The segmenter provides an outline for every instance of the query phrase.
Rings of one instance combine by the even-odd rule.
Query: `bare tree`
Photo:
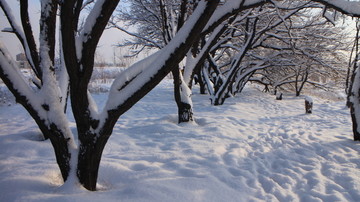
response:
[[[251,5],[253,7],[261,5],[266,2],[261,0],[248,1],[237,2],[243,5],[237,8],[234,7],[236,1],[229,0],[224,2],[227,5],[232,5],[227,7],[228,8],[227,12],[223,12],[220,8],[219,11],[220,15],[217,13],[214,14],[208,25],[204,31],[209,30],[213,30],[223,22],[227,19],[245,8],[250,8],[247,6]],[[360,13],[359,5],[357,1],[334,0],[313,0],[314,2],[318,2],[323,5],[324,13],[324,17],[331,21],[331,17],[327,12],[330,7],[347,15],[355,17],[359,17]],[[357,126],[356,121],[359,116],[355,116],[355,112],[358,104],[350,104],[354,102],[354,94],[356,100],[360,99],[360,94],[358,97],[354,92],[353,85],[347,85],[350,87],[349,94],[349,105],[353,106],[352,109],[352,114],[354,126],[354,134],[360,134],[360,129],[357,133]],[[199,68],[188,68],[191,69],[187,75],[193,75],[187,78],[193,78],[194,74],[200,75]],[[199,57],[192,61],[203,61],[195,65],[190,65],[194,67],[203,66],[204,57]],[[308,68],[306,68],[306,71],[297,71],[300,72],[304,72],[303,79],[300,81],[306,81],[308,77]],[[271,3],[280,8],[282,3],[272,0],[270,0]],[[241,81],[238,86],[241,88],[246,80],[239,80]],[[265,82],[261,79],[256,79],[256,78],[252,80],[262,81],[265,85],[269,85],[269,83]],[[351,83],[354,83],[356,76],[355,72],[354,72]],[[299,92],[303,85],[303,82],[297,90]],[[284,7],[285,11],[288,8]],[[223,10],[226,10],[225,6]],[[202,78],[199,75],[198,78]],[[192,81],[192,79],[189,80]]]
[[[271,66],[271,62],[272,58],[279,54],[272,51],[267,56],[263,46],[264,42],[272,38],[276,38],[276,35],[271,34],[271,31],[282,25],[284,20],[288,19],[293,16],[301,10],[314,5],[300,2],[299,4],[293,5],[288,5],[286,10],[283,13],[279,14],[280,6],[277,5],[262,6],[238,17],[231,25],[219,41],[217,46],[213,48],[212,52],[208,57],[208,62],[202,72],[211,96],[212,104],[217,105],[222,105],[227,98],[241,92],[245,85],[256,71]]]
[[[271,34],[276,36],[264,42],[261,47],[271,50],[266,54],[273,55],[269,52],[275,51],[281,53],[272,58],[272,66],[264,70],[257,72],[265,83],[274,87],[274,89],[283,88],[290,90],[294,90],[298,97],[305,86],[305,84],[309,84],[316,87],[329,90],[332,86],[325,84],[333,80],[333,82],[339,80],[345,72],[343,67],[346,62],[345,56],[343,52],[348,51],[349,46],[347,33],[343,31],[344,27],[334,26],[321,16],[322,11],[318,11],[319,15],[316,15],[316,10],[312,9],[304,12],[299,12],[295,18],[290,19],[282,26],[272,31]]]
[[[201,31],[217,6],[218,1],[201,1],[191,19],[173,40],[159,52],[134,65],[120,75],[113,83],[107,104],[102,111],[98,111],[88,90],[88,84],[93,70],[95,52],[99,39],[119,1],[109,0],[99,0],[95,2],[86,19],[81,30],[78,29],[80,15],[84,5],[83,1],[69,0],[59,2],[55,0],[42,1],[41,10],[41,28],[39,49],[37,49],[28,19],[27,0],[20,1],[20,7],[22,15],[20,25],[15,19],[10,8],[5,0],[1,0],[0,5],[12,27],[12,31],[22,43],[28,59],[36,76],[34,80],[35,85],[29,86],[24,80],[20,72],[16,70],[15,64],[3,44],[0,48],[0,77],[15,96],[17,101],[28,111],[35,121],[43,134],[49,138],[53,146],[57,162],[64,180],[77,179],[86,189],[96,190],[97,176],[102,152],[111,134],[117,119],[159,83],[175,65],[179,63],[195,41],[199,38]],[[60,10],[60,43],[62,68],[57,76],[54,68],[56,17]],[[69,126],[65,112],[66,98],[68,88],[70,92],[70,99],[77,128],[78,144],[76,142]]]
[[[35,121],[43,134],[49,138],[54,150],[55,156],[64,181],[70,182],[79,181],[87,190],[96,190],[96,185],[99,166],[103,150],[119,117],[128,110],[160,82],[184,57],[195,43],[199,41],[202,33],[208,33],[231,16],[245,9],[258,6],[266,2],[259,0],[246,1],[230,0],[224,1],[224,6],[218,7],[219,0],[203,0],[199,1],[196,8],[187,21],[166,46],[156,53],[135,64],[119,75],[112,85],[107,103],[103,109],[99,111],[88,90],[88,85],[94,66],[94,58],[97,45],[110,17],[118,4],[120,0],[98,0],[93,3],[85,20],[81,30],[79,30],[79,20],[84,6],[93,1],[71,0],[41,0],[40,33],[40,43],[36,45],[28,15],[28,0],[20,0],[21,22],[17,22],[6,0],[0,0],[0,6],[4,12],[11,26],[13,33],[17,36],[23,47],[29,62],[35,74],[32,85],[27,83],[17,68],[4,45],[0,43],[0,77],[21,105],[26,109]],[[357,4],[341,0],[326,1],[322,2],[343,12],[356,16],[360,16],[360,9],[355,9]],[[69,91],[70,99],[77,129],[78,142],[76,142],[65,113],[66,98]],[[55,35],[56,29],[60,29],[60,55],[62,63],[59,71],[55,71],[54,64],[56,39]],[[360,110],[359,97],[359,75],[355,74],[353,89],[354,95],[352,99],[354,112]],[[57,13],[60,18],[60,27],[56,27]]]

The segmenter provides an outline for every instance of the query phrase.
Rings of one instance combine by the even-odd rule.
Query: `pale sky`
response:
[[[108,61],[113,62],[114,53],[115,47],[114,49],[113,45],[121,41],[128,36],[127,35],[117,30],[112,29],[110,30],[105,30],[105,31],[100,41],[97,53]],[[0,40],[7,48],[10,52],[13,57],[17,54],[23,52],[20,44],[14,34],[8,33],[0,32]],[[40,5],[40,0],[29,0],[29,13],[31,20],[33,30],[35,34],[35,39],[38,40],[39,27]],[[7,0],[8,4],[10,5],[13,10],[13,14],[18,20],[20,23],[19,5],[18,1],[14,0]],[[10,27],[4,14],[0,8],[0,31],[7,27]]]
[[[117,43],[122,41],[129,36],[118,30],[112,29],[110,30],[105,30],[105,31],[100,41],[97,53],[98,57],[105,59],[107,63],[112,63],[114,60],[114,51],[120,52],[118,48],[117,50],[113,45]],[[7,48],[14,58],[16,54],[23,52],[20,44],[14,34],[9,33],[5,33],[0,31],[0,40]],[[34,33],[35,33],[35,39],[38,40],[39,26],[40,4],[40,0],[29,0],[29,12]],[[20,23],[19,4],[17,0],[7,0],[8,4],[12,7],[13,13],[17,18]],[[6,18],[1,9],[0,10],[0,30],[3,30],[5,28],[10,27],[8,23]],[[352,23],[350,27],[352,28],[353,24]]]

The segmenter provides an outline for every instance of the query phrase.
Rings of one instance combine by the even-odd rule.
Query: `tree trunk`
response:
[[[352,122],[353,133],[354,141],[360,141],[360,133],[358,129],[358,122],[357,118],[355,114],[355,110],[353,105],[351,105],[350,108],[350,110]]]
[[[96,144],[93,144],[95,143],[88,141],[90,142],[84,143],[83,142],[79,149],[78,161],[77,170],[77,176],[79,180],[80,183],[87,189],[91,191],[95,191],[96,189],[97,180],[99,167],[101,158],[102,150],[97,148]]]
[[[214,99],[212,101],[212,105],[217,106],[222,105],[224,103],[225,99],[221,97],[214,97]]]
[[[307,114],[311,114],[312,113],[313,103],[312,99],[309,97],[305,97],[305,111]]]
[[[193,121],[193,113],[191,104],[186,102],[187,101],[182,100],[182,96],[183,97],[188,95],[181,95],[184,93],[182,89],[181,88],[182,83],[181,74],[179,67],[178,66],[172,70],[173,75],[174,79],[174,95],[175,99],[178,109],[178,123],[188,122]]]
[[[199,84],[200,90],[200,94],[205,95],[206,93],[206,88],[205,81],[204,83],[201,79],[201,82]]]
[[[360,108],[360,87],[359,89],[360,78],[358,66],[356,66],[356,70],[352,76],[351,81],[350,87],[351,87],[349,94],[348,104],[349,104],[352,123],[354,141],[360,141],[360,133],[359,126],[360,116],[359,118],[360,112],[359,114]]]
[[[194,121],[193,120],[193,115],[192,106],[190,104],[181,102],[181,105],[178,110],[179,118],[179,123],[188,122]]]
[[[91,191],[95,191],[97,182],[99,166],[101,161],[102,153],[107,141],[111,134],[94,134],[89,131],[86,135],[82,135],[80,140],[80,144],[78,157],[77,174],[79,181],[85,188]],[[113,131],[111,130],[102,130],[105,131]]]
[[[206,95],[206,85],[201,74],[201,70],[200,67],[197,71],[199,72],[196,73],[196,77],[194,77],[195,81],[195,84],[196,82],[199,86],[200,90],[200,94],[204,95],[205,93]]]

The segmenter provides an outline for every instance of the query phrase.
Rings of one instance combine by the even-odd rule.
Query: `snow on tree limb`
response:
[[[95,29],[98,18],[102,15],[102,9],[101,9],[106,1],[107,0],[97,0],[93,8],[88,16],[86,20],[81,34],[83,38],[82,39],[83,42],[85,42],[89,39],[91,39],[92,33],[94,30]]]
[[[192,18],[179,32],[176,38],[171,41],[167,46],[160,50],[156,53],[133,65],[121,74],[119,76],[114,82],[112,86],[108,101],[105,109],[106,111],[115,109],[124,102],[125,102],[127,98],[140,89],[146,82],[149,76],[151,80],[152,75],[158,73],[164,66],[165,60],[171,57],[172,53],[185,42],[186,38],[184,37],[189,37],[190,30],[195,23],[201,15],[205,8],[205,4],[203,0],[199,5],[197,9],[192,16]]]
[[[204,27],[206,23],[215,9],[219,1],[209,1],[201,0],[196,9],[185,24],[179,31],[175,37],[171,40],[169,44],[155,54],[149,57],[154,57],[155,61],[153,61],[146,59],[141,63],[137,63],[128,68],[142,69],[137,66],[146,64],[146,68],[137,75],[132,74],[127,78],[131,79],[119,84],[117,81],[113,82],[117,86],[113,86],[109,96],[108,101],[102,113],[102,117],[109,117],[103,114],[110,114],[114,116],[119,116],[123,113],[133,105],[142,97],[146,95],[155,85],[161,81],[161,79],[167,75],[173,67],[181,61],[190,48],[193,42],[197,40],[203,27]],[[127,82],[126,86],[122,87]],[[134,71],[138,73],[140,71]]]
[[[7,19],[12,28],[12,31],[17,37],[21,43],[24,49],[26,56],[29,61],[30,66],[34,69],[34,72],[39,76],[38,71],[35,67],[35,64],[31,56],[31,51],[29,46],[24,32],[18,22],[17,22],[12,10],[5,0],[0,0],[0,6],[4,12]]]
[[[241,0],[243,1],[235,0],[227,0],[224,4],[217,9],[205,28],[204,30],[211,30],[218,24],[219,24],[230,16],[242,10],[250,8],[256,7],[265,3],[269,1],[265,0]],[[341,12],[348,15],[356,17],[360,17],[360,2],[356,1],[336,0],[311,0],[314,2],[318,2]]]
[[[344,14],[355,17],[360,17],[360,2],[358,1],[337,0],[336,0],[313,0],[314,2],[318,2],[324,4],[324,5],[339,11],[343,13]]]
[[[200,51],[198,55],[194,58],[192,58],[191,54],[187,57],[191,57],[188,60],[189,63],[185,69],[184,74],[184,79],[186,83],[190,86],[190,82],[192,82],[192,79],[196,66],[201,65],[201,60],[205,60],[205,59],[208,55],[208,54],[212,47],[213,49],[214,44],[225,30],[227,24],[223,23],[225,24],[222,24],[216,28],[214,30],[209,37],[205,44]]]
[[[91,11],[86,20],[81,34],[83,43],[85,43],[89,40],[95,40],[97,44],[97,42],[101,36],[104,29],[107,23],[108,22],[112,12],[108,12],[114,10],[120,0],[99,0],[97,1],[96,1],[94,6]]]
[[[87,17],[82,31],[79,38],[76,39],[80,41],[78,41],[76,46],[78,55],[77,54],[78,59],[82,60],[82,66],[87,72],[85,75],[84,80],[86,81],[90,79],[93,68],[93,60],[89,60],[88,58],[94,58],[96,48],[102,34],[113,12],[118,4],[119,0],[97,0],[95,4],[91,11]]]
[[[205,32],[208,32],[212,30],[218,25],[231,16],[243,10],[255,7],[263,4],[266,3],[266,0],[240,0],[242,1],[236,0],[227,0],[223,5],[218,7],[212,16],[207,25],[204,29]]]
[[[88,1],[84,2],[81,8],[81,10],[85,8],[89,5],[93,3],[94,3],[95,0],[86,0]]]
[[[40,50],[39,48],[41,67],[42,71],[47,71],[49,70],[54,74],[55,47],[55,40],[56,25],[55,27],[56,21],[57,3],[56,1],[48,0],[47,2],[42,0],[41,4],[41,8],[40,31]]]
[[[39,55],[37,51],[37,45],[36,45],[34,37],[32,28],[29,17],[28,6],[28,0],[24,0],[20,1],[20,10],[21,20],[28,47],[30,54],[31,55],[26,55],[27,58],[29,58],[29,63],[40,81],[42,76],[42,71],[39,65]],[[37,86],[41,85],[39,81],[39,85],[38,83]]]
[[[4,81],[7,80],[9,81],[12,89],[9,90],[16,91],[17,95],[23,96],[29,98],[34,97],[34,93],[32,89],[31,89],[23,75],[19,71],[16,64],[14,62],[5,46],[0,42],[0,73],[1,77]]]
[[[121,27],[116,24],[116,23],[112,21],[108,22],[110,23],[112,28],[115,28],[129,35],[143,40],[149,42],[147,43],[152,44],[153,47],[160,49],[163,47],[161,44],[159,44],[155,41],[149,38],[144,37],[139,34],[128,31],[128,30]]]

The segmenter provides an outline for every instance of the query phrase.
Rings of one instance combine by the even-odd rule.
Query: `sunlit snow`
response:
[[[49,141],[43,141],[35,124],[21,106],[16,104],[0,106],[0,201],[180,201],[341,201],[360,201],[360,147],[359,143],[352,141],[351,120],[344,100],[340,100],[335,96],[328,100],[312,95],[314,106],[312,114],[305,114],[304,99],[284,94],[283,100],[277,102],[274,95],[266,94],[254,86],[249,86],[237,97],[228,99],[223,106],[211,106],[208,95],[199,95],[197,87],[193,91],[193,99],[196,121],[190,124],[177,124],[176,105],[173,99],[173,89],[172,80],[165,80],[149,94],[120,118],[104,151],[100,168],[98,186],[99,191],[89,192],[78,186],[63,186],[52,148]],[[103,92],[92,96],[101,105],[105,104],[106,96]]]

